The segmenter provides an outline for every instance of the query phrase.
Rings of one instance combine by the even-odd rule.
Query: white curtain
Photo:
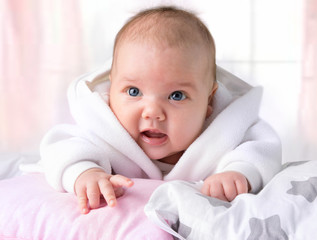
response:
[[[65,102],[65,88],[74,77],[86,71],[87,61],[83,46],[82,26],[79,5],[77,0],[1,0],[0,5],[0,131],[0,151],[29,151],[37,148],[40,139],[45,131],[54,124],[68,118]]]
[[[303,136],[303,140],[306,144],[304,146],[303,151],[303,155],[305,159],[316,159],[317,155],[317,0],[304,0],[304,23],[303,40],[302,71],[302,87],[301,91],[300,114],[299,118],[300,118],[301,129]]]

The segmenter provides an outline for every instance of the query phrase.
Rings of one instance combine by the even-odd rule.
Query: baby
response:
[[[242,97],[233,96],[216,78],[215,49],[213,39],[207,27],[192,13],[171,7],[162,7],[142,11],[126,23],[116,36],[111,69],[109,73],[93,74],[76,82],[75,89],[85,92],[82,96],[70,96],[70,106],[77,124],[76,126],[65,125],[59,126],[50,132],[44,139],[41,147],[42,161],[48,181],[59,190],[74,191],[77,196],[81,212],[87,214],[90,208],[99,208],[101,195],[111,207],[116,206],[116,198],[123,194],[123,187],[133,187],[132,178],[138,177],[168,180],[181,179],[191,181],[204,180],[201,193],[227,201],[232,201],[237,195],[251,191],[256,192],[278,171],[281,163],[281,152],[279,139],[267,124],[257,118],[259,93],[250,87]],[[243,110],[239,101],[251,102],[252,107]],[[235,124],[242,127],[234,128]]]

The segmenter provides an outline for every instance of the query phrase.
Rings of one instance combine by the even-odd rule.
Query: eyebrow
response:
[[[122,77],[120,80],[121,82],[128,83],[135,82],[139,82],[139,80],[138,79],[134,79],[126,77]]]
[[[177,82],[176,85],[179,86],[184,87],[191,88],[195,90],[196,90],[196,88],[195,83],[194,85],[191,81],[188,81],[184,82]]]
[[[185,82],[180,80],[180,81],[175,80],[174,82],[169,84],[171,86],[174,88],[181,87],[190,88],[196,90],[197,90],[197,88],[195,84],[194,85],[192,81],[185,81]],[[127,77],[123,77],[121,80],[122,82],[127,83],[138,83],[141,81],[138,79],[132,79]]]

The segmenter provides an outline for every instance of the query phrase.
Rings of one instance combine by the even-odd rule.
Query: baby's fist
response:
[[[249,189],[249,185],[248,181],[244,175],[238,172],[232,171],[225,172],[216,174],[210,176],[205,179],[201,192],[206,195],[225,201],[230,201],[234,200],[236,196],[243,193],[247,193]]]

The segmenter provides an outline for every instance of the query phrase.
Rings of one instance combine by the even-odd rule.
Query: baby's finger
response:
[[[207,196],[210,196],[210,185],[205,181],[201,189],[201,193]]]
[[[113,207],[116,205],[116,196],[112,185],[110,181],[106,179],[102,179],[104,180],[99,181],[99,185],[100,191],[106,201],[108,205],[108,206]]]
[[[248,191],[248,182],[245,178],[245,181],[238,179],[240,180],[236,180],[235,183],[238,194],[240,194],[247,193]]]
[[[90,211],[89,210],[87,206],[87,199],[88,201],[86,194],[85,189],[83,189],[78,191],[77,192],[77,199],[79,208],[82,214],[86,214]]]
[[[210,196],[224,201],[228,201],[228,200],[225,195],[223,185],[221,184],[222,183],[216,182],[214,184],[210,186]]]
[[[238,194],[237,191],[236,187],[235,182],[234,182],[230,180],[231,181],[225,181],[223,184],[224,193],[227,200],[231,202],[237,195]]]
[[[134,183],[131,179],[121,175],[115,175],[111,176],[109,180],[110,180],[111,184],[115,187],[132,187]]]
[[[114,190],[116,198],[117,198],[121,197],[124,193],[124,191],[122,187],[118,187],[120,188],[114,188]]]
[[[100,204],[100,193],[99,186],[95,183],[94,183],[87,186],[87,195],[89,202],[90,207],[93,209],[98,208]]]

